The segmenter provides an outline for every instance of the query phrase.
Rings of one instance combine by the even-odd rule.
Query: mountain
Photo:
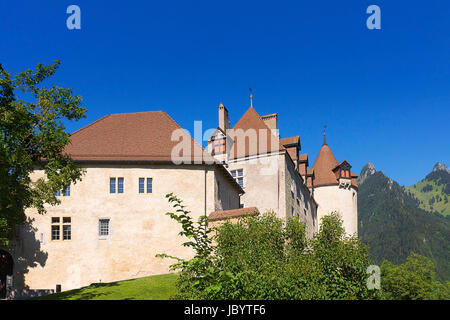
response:
[[[428,257],[434,261],[438,278],[445,281],[450,280],[450,216],[446,217],[434,212],[428,212],[419,207],[419,202],[413,194],[388,177],[382,172],[375,169],[370,162],[361,171],[359,180],[358,201],[358,233],[364,243],[369,245],[372,262],[379,265],[385,259],[397,264],[404,263],[411,252],[417,253]]]
[[[419,182],[406,188],[406,190],[413,194],[419,201],[419,206],[423,209],[428,211],[437,212],[445,216],[450,215],[450,170],[442,163],[438,162],[434,167],[432,172]]]

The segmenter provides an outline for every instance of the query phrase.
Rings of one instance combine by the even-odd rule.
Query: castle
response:
[[[33,208],[26,211],[28,222],[18,230],[12,249],[0,251],[10,256],[9,289],[17,297],[77,288],[93,283],[117,281],[168,272],[171,261],[154,257],[158,252],[185,258],[192,257],[192,252],[181,245],[185,240],[179,236],[180,226],[164,214],[172,209],[164,196],[172,192],[183,200],[195,220],[202,215],[208,215],[211,223],[272,210],[281,219],[297,216],[306,223],[308,237],[319,231],[321,217],[333,211],[339,211],[343,218],[345,230],[349,234],[357,234],[357,176],[351,172],[351,165],[346,161],[338,162],[325,141],[311,169],[307,154],[300,154],[301,145],[299,136],[280,138],[276,113],[260,116],[252,105],[231,129],[226,108],[222,103],[218,106],[219,123],[208,141],[207,151],[198,143],[165,112],[159,111],[108,115],[71,134],[71,143],[65,150],[86,172],[82,179],[57,193],[62,203],[57,206],[46,206],[47,214],[39,215]],[[38,168],[33,174],[33,180],[46,175]]]

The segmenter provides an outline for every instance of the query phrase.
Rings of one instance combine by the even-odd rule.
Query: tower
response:
[[[313,166],[314,175],[313,180],[314,198],[318,204],[317,216],[320,227],[322,217],[334,211],[339,212],[343,220],[343,225],[347,234],[350,235],[357,234],[358,219],[357,214],[357,193],[358,189],[357,180],[357,175],[351,172],[351,165],[346,161],[338,162],[326,142],[324,132],[324,142],[316,159]]]

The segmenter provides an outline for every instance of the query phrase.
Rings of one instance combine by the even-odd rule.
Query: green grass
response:
[[[166,300],[176,293],[176,287],[175,283],[177,278],[177,274],[164,274],[123,281],[107,283],[99,283],[78,289],[63,292],[39,297],[33,299],[42,300]]]
[[[445,195],[443,191],[444,185],[438,185],[435,181],[423,180],[416,184],[405,188],[406,190],[411,192],[420,202],[419,206],[423,209],[427,211],[435,211],[445,216],[450,214],[450,201],[446,203],[444,202]],[[432,197],[437,198],[438,196],[442,199],[440,201],[436,201],[430,206],[429,202]],[[432,190],[427,192],[423,192],[422,189],[427,185],[431,186]]]

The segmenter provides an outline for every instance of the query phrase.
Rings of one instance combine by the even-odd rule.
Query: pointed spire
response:
[[[253,89],[249,88],[250,94],[250,107],[253,108],[253,105],[252,101],[253,99],[252,90]]]
[[[325,125],[324,124],[324,129],[323,133],[324,137],[324,141],[323,145],[324,145],[328,144],[326,142],[326,130],[327,126]]]

